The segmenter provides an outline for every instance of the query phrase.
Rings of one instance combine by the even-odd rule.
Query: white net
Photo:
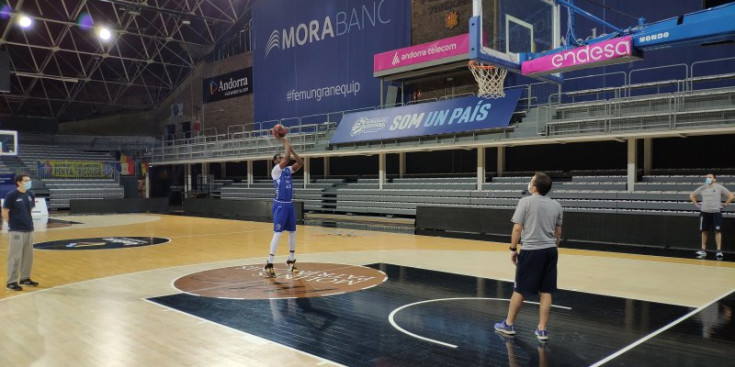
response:
[[[501,98],[505,96],[504,89],[504,81],[507,74],[507,69],[484,64],[471,60],[469,63],[469,68],[478,84],[478,96],[485,98]]]

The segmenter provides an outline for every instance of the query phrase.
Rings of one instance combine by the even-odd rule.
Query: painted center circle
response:
[[[177,279],[174,283],[174,287],[186,293],[199,296],[233,299],[269,299],[321,297],[365,290],[383,283],[388,279],[387,275],[381,271],[364,266],[344,264],[298,262],[297,266],[299,271],[293,274],[287,271],[285,264],[274,264],[277,277],[273,278],[266,277],[263,268],[263,264],[254,264],[216,269],[187,275]]]

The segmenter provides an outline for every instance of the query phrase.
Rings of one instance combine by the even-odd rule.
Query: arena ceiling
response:
[[[0,115],[49,117],[67,121],[114,114],[149,110],[159,106],[165,98],[187,78],[194,68],[235,25],[249,13],[252,0],[0,0],[0,48],[7,50],[10,56],[11,93],[0,93]],[[101,27],[108,27],[111,37],[106,42],[100,38]],[[25,29],[20,25],[23,15],[33,23]]]

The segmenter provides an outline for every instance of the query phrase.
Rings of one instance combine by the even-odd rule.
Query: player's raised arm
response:
[[[292,147],[291,146],[291,151],[290,151],[296,161],[296,162],[292,167],[292,173],[296,173],[297,172],[303,167],[304,163],[301,157],[294,151]]]
[[[291,157],[291,148],[290,143],[286,137],[284,135],[284,137],[277,138],[284,144],[285,152],[283,156],[283,158],[279,164],[280,168],[283,169],[287,166],[290,161]]]

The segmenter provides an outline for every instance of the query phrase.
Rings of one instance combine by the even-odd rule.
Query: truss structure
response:
[[[189,76],[197,64],[214,49],[215,45],[249,14],[252,0],[0,0],[0,47],[8,51],[11,61],[11,92],[0,96],[0,115],[48,117],[64,121],[121,113],[149,110],[156,107]],[[99,39],[95,31],[100,26],[108,26],[112,31],[112,39],[106,42]],[[29,16],[34,24],[26,30],[18,26],[17,21],[21,15]]]

